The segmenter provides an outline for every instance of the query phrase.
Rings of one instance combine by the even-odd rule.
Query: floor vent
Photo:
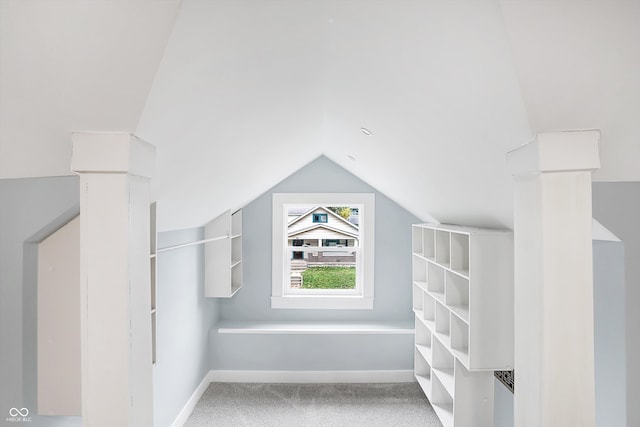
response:
[[[494,371],[494,376],[508,389],[513,393],[514,393],[514,372],[515,371],[512,370],[508,371]]]

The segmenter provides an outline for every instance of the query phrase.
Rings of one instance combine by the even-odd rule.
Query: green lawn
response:
[[[310,267],[302,273],[303,280],[302,289],[354,289],[356,280],[356,271],[355,267]]]

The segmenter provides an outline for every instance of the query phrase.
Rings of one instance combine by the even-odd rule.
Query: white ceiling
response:
[[[640,1],[549,1],[503,2],[502,8],[516,66],[531,125],[535,131],[545,131],[571,129],[601,129],[601,156],[602,168],[593,175],[595,181],[640,181]]]
[[[533,132],[579,128],[602,128],[602,168],[596,180],[640,180],[640,119],[640,51],[640,2],[365,0],[203,0],[199,1],[121,0],[71,1],[0,0],[0,178],[69,174],[69,132],[76,130],[131,130],[158,147],[158,174],[153,183],[161,230],[199,226],[228,208],[239,208],[322,153],[384,193],[421,218],[474,225],[512,226],[511,179],[506,172],[505,152],[531,138]],[[364,126],[375,133],[365,137],[359,129]]]
[[[77,130],[131,131],[135,130],[179,7],[180,0],[111,0],[0,0],[0,178],[70,175],[71,140],[70,133]]]

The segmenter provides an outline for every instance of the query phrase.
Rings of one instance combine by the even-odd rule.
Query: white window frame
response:
[[[272,214],[272,287],[271,308],[278,309],[373,309],[374,299],[374,258],[375,236],[375,195],[371,193],[273,193],[272,198],[273,205]],[[356,251],[358,275],[356,289],[340,290],[291,290],[290,285],[287,250],[287,228],[288,222],[285,207],[296,205],[337,206],[362,205],[359,213],[360,221],[360,245],[356,248],[347,248]]]

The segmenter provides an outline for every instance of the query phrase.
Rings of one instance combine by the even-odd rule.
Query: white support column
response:
[[[593,286],[591,180],[592,171],[599,168],[599,131],[540,133],[534,141],[507,153],[507,160],[515,181],[514,241],[515,245],[515,392],[514,401],[515,423],[516,427],[564,426],[595,427]]]
[[[72,134],[73,144],[72,170],[80,176],[81,224],[81,350],[82,373],[81,377],[83,425],[95,427],[131,426],[142,427],[153,425],[152,354],[150,304],[150,182],[155,166],[155,147],[128,133],[96,133],[84,132]]]

